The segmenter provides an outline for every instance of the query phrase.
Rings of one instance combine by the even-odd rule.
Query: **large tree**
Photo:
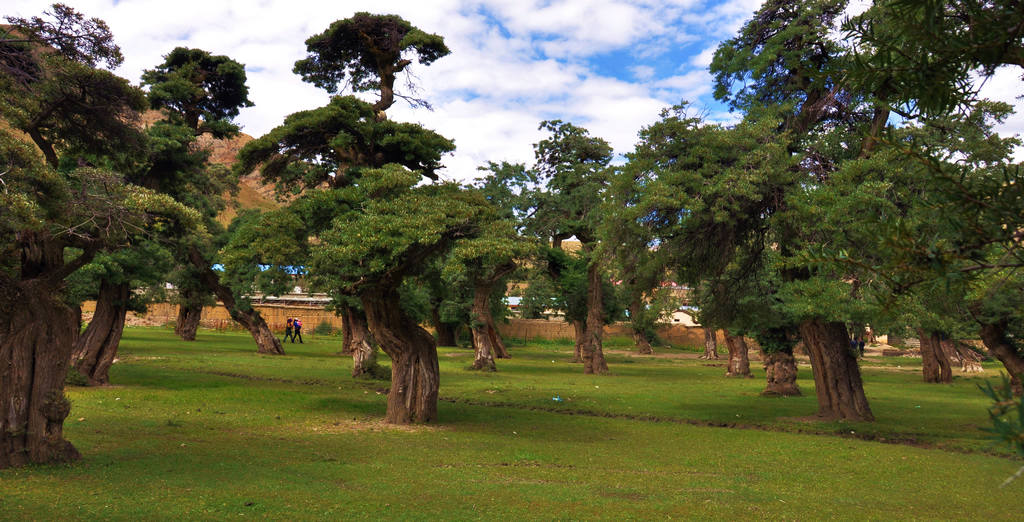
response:
[[[376,15],[360,11],[351,17],[333,22],[323,33],[310,37],[306,42],[308,56],[296,62],[294,69],[304,80],[333,94],[341,87],[348,87],[354,92],[378,91],[380,98],[373,106],[379,120],[386,119],[385,111],[393,104],[396,95],[416,104],[428,105],[413,96],[416,87],[409,81],[410,95],[396,93],[394,86],[398,73],[407,72],[414,59],[425,66],[451,53],[440,36],[422,31],[397,15]]]
[[[149,135],[158,135],[165,145],[138,182],[144,186],[151,186],[203,211],[208,229],[215,233],[201,242],[192,237],[178,243],[178,257],[188,268],[180,268],[177,275],[187,275],[196,279],[181,282],[179,321],[185,326],[180,333],[183,338],[195,338],[194,324],[198,324],[203,304],[211,293],[227,308],[230,317],[250,332],[260,354],[284,354],[283,347],[258,311],[254,309],[244,295],[224,282],[213,266],[217,263],[217,251],[227,240],[227,235],[215,218],[224,205],[223,194],[238,183],[225,168],[209,163],[208,154],[196,139],[204,133],[216,138],[227,138],[238,134],[238,127],[232,120],[242,108],[250,106],[244,66],[227,56],[211,54],[205,50],[179,47],[166,54],[164,62],[143,73],[143,85],[147,86],[151,107],[161,110],[165,117],[149,129]]]
[[[852,58],[834,38],[834,28],[847,3],[843,0],[807,0],[799,2],[768,0],[734,37],[718,47],[710,67],[715,79],[715,96],[750,117],[763,118],[766,113],[783,119],[778,129],[789,136],[789,152],[798,162],[793,168],[798,177],[780,188],[771,227],[774,243],[782,257],[783,304],[788,314],[798,321],[800,336],[811,357],[820,417],[856,420],[874,420],[864,392],[856,359],[850,351],[845,321],[848,310],[832,306],[849,287],[844,287],[842,272],[826,272],[799,261],[803,251],[828,242],[827,234],[815,229],[800,198],[830,184],[831,175],[843,161],[870,157],[888,120],[889,108],[875,100],[885,93],[856,91],[847,82],[846,73]]]
[[[1024,196],[1021,187],[1021,166],[1001,157],[980,168],[975,162],[961,163],[958,157],[945,155],[949,147],[932,148],[927,142],[892,143],[924,168],[933,182],[927,195],[933,209],[942,209],[941,219],[933,220],[941,233],[920,237],[890,229],[885,236],[891,241],[903,240],[907,246],[878,268],[892,274],[902,288],[935,279],[948,283],[962,283],[967,279],[968,308],[980,328],[981,336],[990,352],[1004,363],[1020,392],[1019,375],[1024,372],[1024,349],[1016,339],[1017,312],[1021,307],[1016,271],[1023,265],[1020,231],[1024,226],[1019,210]],[[1004,65],[1019,71],[1024,65],[1024,27],[1019,23],[1024,7],[1018,2],[909,2],[886,0],[846,24],[858,51],[856,66],[849,73],[854,83],[885,91],[882,99],[907,118],[921,117],[923,124],[946,134],[945,117],[977,117],[979,105],[973,74],[988,77]],[[996,150],[975,139],[976,151]]]
[[[413,187],[421,175],[397,165],[388,165],[382,169],[367,172],[358,185],[345,190],[351,194],[350,200],[359,202],[359,211],[341,214],[321,236],[322,242],[313,249],[311,271],[320,284],[335,293],[357,296],[361,301],[372,333],[392,362],[392,378],[385,420],[394,423],[425,422],[436,420],[439,373],[435,340],[403,308],[399,291],[403,281],[421,271],[431,260],[444,255],[457,241],[477,237],[480,233],[479,223],[486,221],[493,211],[479,193],[448,184]]]
[[[258,167],[265,181],[276,183],[279,193],[302,194],[292,205],[304,205],[298,212],[306,217],[303,232],[288,232],[319,240],[336,219],[361,211],[362,202],[351,198],[356,196],[374,198],[377,194],[354,189],[368,173],[377,173],[387,165],[397,165],[435,181],[442,155],[455,149],[451,141],[418,125],[388,121],[385,112],[393,103],[395,75],[411,64],[409,53],[416,53],[425,65],[448,53],[441,37],[422,32],[397,16],[359,13],[353,17],[335,22],[323,33],[307,40],[308,57],[296,63],[295,70],[305,80],[334,94],[345,81],[354,92],[378,89],[381,97],[377,104],[370,104],[352,96],[335,96],[325,107],[291,114],[283,123],[264,136],[246,145],[239,154],[238,172],[250,172]],[[349,328],[345,336],[346,351],[353,351],[355,369],[373,367],[366,358],[372,354],[371,333],[364,325],[370,309],[350,305],[335,288],[323,288],[339,298],[335,307]],[[251,251],[235,260],[244,259],[252,265],[262,263],[259,253]],[[295,259],[294,265],[303,265],[303,259]]]
[[[749,374],[743,348],[735,338],[747,333],[761,341],[768,377],[767,394],[797,394],[792,346],[787,334],[795,329],[794,320],[778,308],[778,252],[771,246],[777,241],[770,226],[787,187],[795,183],[794,161],[787,151],[788,139],[777,134],[778,119],[748,120],[732,128],[708,124],[688,114],[685,104],[665,111],[662,120],[641,131],[641,140],[616,182],[616,194],[631,194],[619,212],[621,218],[642,230],[641,234],[657,244],[658,252],[680,281],[691,288],[700,305],[701,322],[726,329],[730,346],[730,372],[739,375]]]
[[[62,299],[67,277],[92,260],[98,252],[125,247],[134,237],[152,231],[198,226],[198,215],[166,197],[126,184],[116,173],[88,168],[58,172],[40,163],[34,151],[4,132],[0,137],[0,153],[4,163],[6,189],[0,196],[0,203],[7,211],[0,215],[0,260],[0,367],[4,368],[0,397],[0,468],[73,459],[79,454],[62,436],[62,424],[71,409],[62,389],[79,328],[77,313]]]
[[[608,277],[605,268],[607,254],[598,249],[602,203],[610,175],[611,147],[605,140],[591,136],[587,130],[569,123],[555,120],[541,122],[540,128],[550,133],[549,137],[534,144],[535,162],[532,175],[542,187],[530,190],[531,215],[526,228],[556,249],[560,249],[563,241],[575,237],[581,244],[581,253],[586,264],[585,284],[585,317],[573,317],[585,373],[607,373],[608,369],[602,346],[603,329],[606,323],[604,291]],[[560,278],[560,269],[557,263],[550,266],[556,269],[552,274]]]

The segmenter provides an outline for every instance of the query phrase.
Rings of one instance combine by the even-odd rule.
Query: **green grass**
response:
[[[129,329],[121,345],[121,359],[111,370],[111,388],[69,388],[73,408],[64,432],[85,456],[80,463],[0,471],[0,520],[96,519],[151,520],[258,518],[281,519],[646,519],[685,518],[746,519],[1017,519],[1024,480],[999,490],[998,485],[1022,464],[989,445],[979,427],[987,425],[986,399],[975,387],[981,378],[959,378],[951,385],[921,384],[918,360],[867,358],[863,376],[877,423],[826,423],[801,420],[817,410],[809,368],[801,364],[800,383],[805,397],[778,399],[759,398],[765,375],[755,363],[755,379],[725,379],[723,363],[609,354],[610,376],[583,376],[581,366],[569,363],[571,344],[547,343],[511,346],[513,360],[499,360],[496,374],[467,371],[472,359],[469,349],[441,348],[440,422],[407,430],[381,424],[388,383],[350,379],[351,359],[337,356],[341,338],[325,336],[286,346],[286,357],[259,356],[245,334],[201,331],[196,343],[182,343],[165,329]],[[917,446],[857,439],[912,440]],[[738,425],[745,430],[693,424]],[[997,375],[996,366],[987,366],[986,377]]]

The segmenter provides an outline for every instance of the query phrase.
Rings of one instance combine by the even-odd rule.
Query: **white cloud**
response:
[[[257,136],[266,132],[293,112],[326,104],[327,94],[304,83],[291,72],[294,61],[305,55],[304,39],[325,29],[329,23],[359,11],[388,11],[404,17],[422,29],[442,35],[453,53],[429,67],[413,66],[423,97],[434,105],[435,111],[414,110],[399,101],[389,113],[393,119],[419,122],[455,140],[458,148],[443,175],[454,180],[476,177],[475,168],[489,161],[532,161],[532,144],[543,137],[537,126],[543,119],[562,119],[588,128],[593,135],[607,138],[620,155],[631,150],[640,128],[655,121],[662,108],[686,99],[713,121],[734,122],[738,115],[724,112],[710,97],[711,79],[706,67],[719,41],[731,37],[759,6],[761,0],[424,0],[416,2],[297,0],[230,1],[186,0],[172,3],[150,0],[82,0],[71,2],[80,12],[107,20],[127,59],[117,73],[134,81],[176,45],[198,47],[234,58],[247,66],[252,108],[244,109],[238,119],[247,133]],[[52,0],[7,0],[4,12],[29,17],[46,10]],[[1019,85],[1000,77],[989,82],[1004,92],[1019,93]],[[601,73],[600,64],[611,52],[617,55],[613,73]],[[1022,130],[1021,116],[1015,116],[1006,128]],[[630,62],[620,63],[624,54]]]

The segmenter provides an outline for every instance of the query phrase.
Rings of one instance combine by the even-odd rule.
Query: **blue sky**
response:
[[[656,120],[661,109],[687,99],[710,120],[728,122],[735,118],[713,99],[707,66],[716,45],[734,34],[759,6],[760,0],[670,0],[660,1],[586,0],[423,0],[411,2],[314,0],[64,0],[82,13],[107,20],[127,60],[116,72],[133,81],[176,46],[200,47],[216,54],[225,54],[247,65],[252,107],[244,110],[238,119],[246,133],[258,137],[280,123],[287,114],[324,105],[329,95],[299,80],[291,71],[294,61],[304,56],[304,39],[325,29],[332,21],[363,11],[399,14],[423,30],[443,35],[453,54],[428,67],[412,67],[423,97],[433,104],[434,110],[414,109],[400,101],[388,112],[392,119],[418,122],[456,141],[457,149],[441,176],[462,181],[478,175],[475,168],[489,161],[532,161],[532,144],[544,136],[536,129],[542,119],[561,119],[588,128],[592,134],[607,139],[620,155],[632,149],[638,130]],[[51,2],[35,0],[6,0],[4,15],[32,16],[41,13]],[[1009,101],[1019,92],[1019,73],[992,78],[985,86]],[[1019,133],[1024,125],[1019,116],[1007,129]]]

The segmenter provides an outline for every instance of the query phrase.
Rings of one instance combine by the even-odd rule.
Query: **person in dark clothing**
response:
[[[292,343],[294,343],[296,338],[298,338],[300,344],[303,344],[303,340],[301,335],[302,323],[300,319],[296,318],[293,320],[294,334],[292,339]]]
[[[857,343],[861,359],[862,358],[864,357],[864,352],[865,342],[863,337],[859,337]]]
[[[293,318],[288,318],[286,322],[285,334],[284,338],[281,342],[287,342],[291,338],[294,344],[293,323]]]

